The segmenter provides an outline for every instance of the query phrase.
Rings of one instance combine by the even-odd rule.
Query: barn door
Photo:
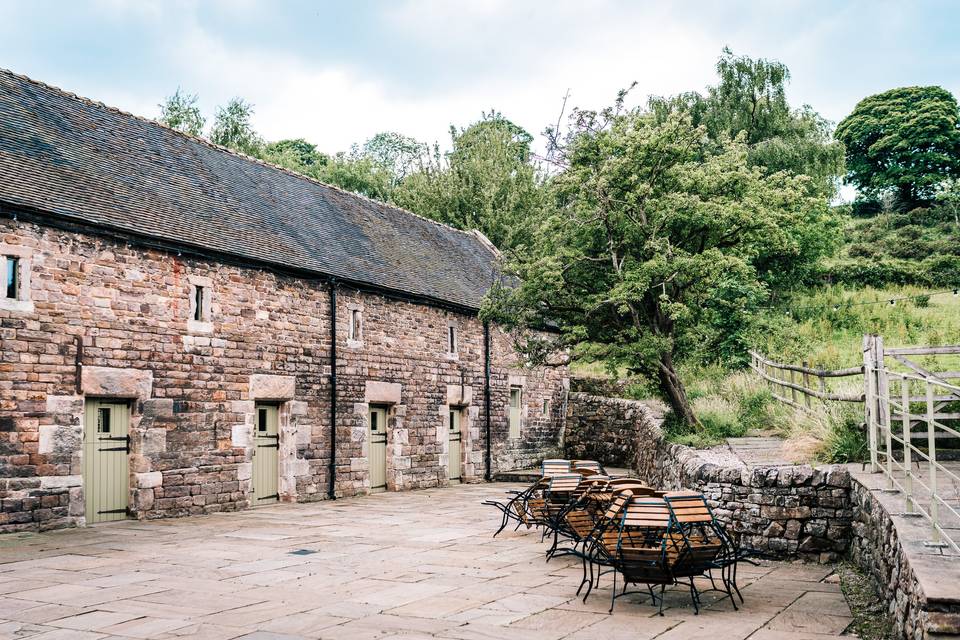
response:
[[[83,448],[83,479],[86,523],[91,523],[126,519],[129,491],[128,457],[129,451],[129,408],[126,403],[92,400],[85,402],[85,414]]]
[[[462,461],[461,438],[461,409],[452,408],[449,412],[448,421],[448,437],[449,447],[448,476],[451,483],[460,483],[462,476],[461,465]]]
[[[371,492],[386,491],[386,451],[387,435],[386,431],[387,421],[387,415],[385,407],[370,407],[368,420],[370,485]]]
[[[253,475],[253,484],[254,506],[274,503],[278,500],[279,416],[279,407],[274,404],[257,404],[254,444]]]

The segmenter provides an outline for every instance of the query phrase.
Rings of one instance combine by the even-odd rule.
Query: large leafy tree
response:
[[[895,194],[900,208],[906,210],[928,202],[934,197],[939,185],[949,178],[960,176],[960,111],[955,96],[939,86],[898,88],[868,97],[858,103],[853,112],[839,124],[835,135],[846,147],[848,181],[857,186],[861,193],[869,197]]]
[[[330,158],[317,150],[316,146],[302,138],[295,139],[285,139],[269,143],[264,146],[261,155],[262,159],[308,175],[314,174],[317,170],[330,162]]]
[[[408,175],[392,193],[395,202],[418,213],[462,229],[480,229],[498,248],[507,249],[527,243],[543,203],[542,182],[531,155],[532,135],[498,113],[484,114],[481,120],[461,130],[451,128],[451,152],[444,154],[435,147],[432,154],[425,158],[421,169]]]
[[[408,175],[421,167],[422,161],[428,150],[426,145],[411,137],[395,132],[381,132],[369,139],[360,147],[355,147],[351,153],[351,159],[358,161],[368,160],[372,168],[385,173],[391,188],[396,186],[405,179]]]
[[[254,113],[253,105],[238,97],[229,100],[226,105],[217,108],[210,134],[210,140],[216,144],[233,149],[252,156],[257,156],[262,152],[263,141],[253,127],[251,120]]]
[[[172,96],[168,96],[162,104],[158,105],[161,110],[159,121],[167,126],[176,130],[196,136],[201,135],[206,119],[202,116],[198,105],[198,95],[185,93],[178,87],[176,91]]]
[[[827,209],[824,198],[811,195],[810,178],[782,172],[772,173],[749,162],[749,145],[742,134],[736,140],[712,139],[705,126],[694,126],[688,114],[671,113],[661,120],[644,110],[625,110],[621,101],[601,113],[575,111],[571,128],[556,156],[565,169],[553,178],[557,206],[537,229],[532,243],[505,265],[504,284],[493,288],[482,314],[516,329],[518,345],[538,362],[560,349],[571,349],[573,356],[602,361],[656,381],[675,414],[690,425],[697,422],[675,363],[695,350],[731,348],[730,342],[745,339],[753,314],[769,293],[754,264],[758,256],[776,253],[802,260],[810,257],[798,250],[792,229],[805,223],[811,211]],[[544,342],[526,329],[550,323],[563,331],[556,341]]]
[[[785,88],[790,79],[789,69],[779,61],[735,55],[726,47],[716,66],[718,84],[708,87],[706,95],[691,91],[668,98],[652,97],[649,102],[650,109],[660,121],[673,112],[688,114],[694,125],[703,125],[710,138],[717,141],[743,134],[750,164],[765,167],[769,172],[784,171],[813,178],[809,185],[818,193],[828,197],[835,194],[838,181],[843,172],[843,147],[831,139],[831,125],[809,106],[795,109],[788,104]]]

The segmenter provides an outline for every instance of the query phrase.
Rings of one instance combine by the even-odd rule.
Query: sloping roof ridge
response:
[[[250,161],[312,183],[337,191],[350,197],[361,199],[379,206],[387,207],[427,222],[459,233],[476,237],[472,230],[463,230],[416,213],[402,207],[375,199],[311,177],[282,166],[253,157],[241,152],[215,143],[205,138],[175,129],[159,121],[125,111],[97,100],[92,99],[13,71],[4,67],[0,67],[0,72],[16,77],[49,90],[54,91],[92,106],[105,109],[124,116],[133,118],[147,124],[162,128],[193,141],[198,142],[216,150],[232,155],[246,161]]]

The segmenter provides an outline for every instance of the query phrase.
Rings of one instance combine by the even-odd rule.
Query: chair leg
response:
[[[695,615],[699,615],[699,600],[697,592],[694,585],[693,579],[691,576],[689,579],[689,586],[691,597],[695,610]]]
[[[611,596],[611,604],[608,613],[612,613],[614,607],[616,596],[616,590],[617,572],[615,569],[614,574],[614,579],[612,591]]]
[[[743,605],[744,601],[742,594],[739,589],[737,583],[737,564],[735,561],[733,565],[732,576],[732,580],[731,580],[733,587],[742,603]]]
[[[658,610],[658,614],[663,617],[663,609],[664,597],[665,585],[661,584],[660,593],[660,598]]]
[[[582,568],[582,580],[576,592],[576,595],[579,596],[582,589],[587,582],[587,565],[586,557],[585,554],[582,558],[583,567]]]

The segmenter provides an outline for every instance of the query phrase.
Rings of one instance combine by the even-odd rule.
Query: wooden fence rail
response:
[[[927,543],[936,547],[950,546],[960,554],[960,536],[956,535],[960,521],[960,498],[955,487],[960,487],[960,473],[938,461],[938,449],[956,455],[960,438],[960,413],[956,410],[960,399],[960,385],[951,381],[960,379],[960,372],[952,370],[931,370],[930,357],[922,363],[915,361],[916,356],[960,356],[960,345],[922,346],[886,348],[880,336],[868,335],[863,338],[863,366],[832,370],[776,362],[755,351],[750,351],[751,367],[768,384],[773,398],[800,409],[812,411],[812,400],[862,403],[863,407],[871,471],[885,473],[891,489],[904,495],[906,512],[920,515],[930,523],[931,541]],[[826,382],[829,378],[857,377],[862,394],[829,392]],[[936,364],[945,368],[957,359],[949,358]],[[938,475],[949,482],[949,486],[938,486]]]
[[[750,351],[751,361],[751,369],[760,377],[768,382],[772,396],[780,401],[800,409],[812,409],[812,398],[822,401],[863,402],[864,394],[846,394],[827,391],[826,378],[863,377],[863,367],[854,367],[837,370],[829,370],[811,367],[806,361],[801,365],[781,363],[769,359],[755,351]],[[812,384],[815,378],[816,388]]]

